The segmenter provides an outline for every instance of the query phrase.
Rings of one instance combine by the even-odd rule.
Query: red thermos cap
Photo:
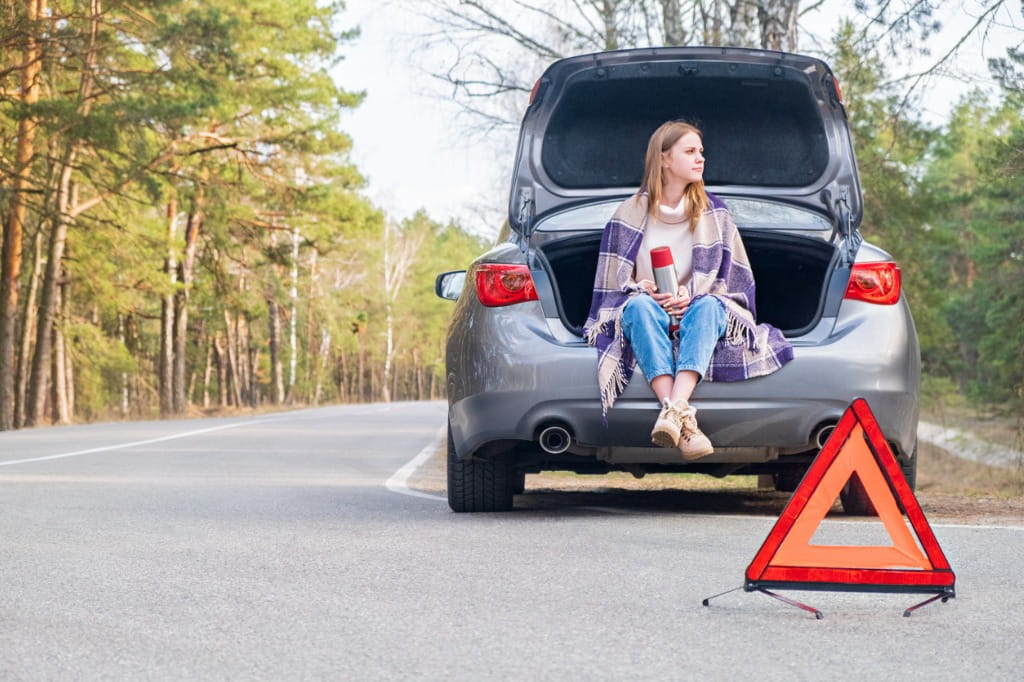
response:
[[[654,248],[650,252],[652,263],[652,269],[657,268],[675,266],[670,247],[663,246]]]

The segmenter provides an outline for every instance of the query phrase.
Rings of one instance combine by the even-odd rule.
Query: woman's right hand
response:
[[[676,294],[668,293],[652,293],[651,296],[667,313],[676,317],[681,317],[685,312],[689,305],[690,300],[689,291],[685,288],[681,287]]]
[[[657,290],[657,286],[653,281],[645,279],[641,279],[637,284],[639,288],[649,294],[654,295]]]

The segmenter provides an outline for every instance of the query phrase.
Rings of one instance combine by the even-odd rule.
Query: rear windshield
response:
[[[822,215],[811,211],[771,201],[743,198],[718,197],[725,202],[738,226],[748,228],[811,231],[829,231],[833,225]],[[622,200],[616,200],[590,204],[576,207],[548,216],[538,223],[536,230],[546,232],[574,231],[603,228]]]

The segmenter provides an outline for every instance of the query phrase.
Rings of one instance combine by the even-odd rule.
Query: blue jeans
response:
[[[690,370],[696,372],[701,379],[708,368],[716,344],[726,332],[728,319],[724,305],[713,296],[705,296],[693,302],[687,309],[680,322],[679,333],[678,356],[673,359],[673,344],[669,334],[670,316],[648,295],[641,294],[632,297],[625,307],[622,315],[621,324],[625,337],[629,340],[640,368],[648,382],[661,375],[676,376],[680,371]]]

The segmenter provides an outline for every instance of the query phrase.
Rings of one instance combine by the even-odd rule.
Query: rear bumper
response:
[[[836,422],[855,397],[866,399],[887,438],[904,454],[914,451],[918,418],[920,365],[916,334],[905,302],[885,307],[846,301],[837,318],[823,320],[811,333],[794,340],[795,359],[773,375],[736,383],[701,383],[693,396],[701,428],[718,448],[770,448],[791,452],[813,449],[815,433],[822,425]],[[485,444],[494,441],[534,441],[545,426],[558,423],[567,427],[580,446],[637,448],[650,446],[650,432],[659,412],[655,397],[639,370],[603,423],[596,377],[596,351],[579,340],[556,340],[546,322],[528,304],[457,317],[449,336],[449,419],[457,456],[468,457]]]

